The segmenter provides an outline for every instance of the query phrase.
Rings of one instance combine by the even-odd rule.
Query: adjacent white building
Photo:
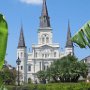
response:
[[[50,23],[50,16],[49,18],[46,2],[46,0],[43,0],[42,12],[41,14],[40,21],[40,25],[38,31],[38,43],[37,45],[33,44],[32,47],[32,53],[28,52],[30,53],[27,52],[27,48],[25,44],[24,36],[23,32],[23,28],[21,25],[21,30],[20,34],[19,41],[17,49],[17,58],[19,57],[21,61],[20,68],[19,68],[21,73],[20,80],[22,82],[23,82],[27,83],[30,78],[34,82],[37,78],[36,73],[41,70],[45,70],[50,66],[52,62],[60,58],[69,54],[73,55],[74,53],[74,49],[73,44],[70,39],[71,38],[70,27],[69,23],[68,22],[68,27],[67,40],[65,50],[64,52],[60,52],[59,50],[60,47],[58,43],[53,43],[53,34],[52,29]]]

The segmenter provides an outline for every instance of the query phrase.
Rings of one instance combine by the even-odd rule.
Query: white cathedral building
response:
[[[30,53],[27,52],[27,48],[25,44],[24,36],[23,32],[23,28],[21,25],[21,30],[18,44],[17,51],[17,58],[19,57],[21,61],[19,68],[20,70],[21,75],[20,78],[20,82],[24,82],[27,83],[30,78],[34,83],[35,80],[39,80],[38,79],[36,75],[37,72],[41,70],[46,70],[49,66],[50,68],[51,63],[52,63],[56,60],[60,58],[69,54],[73,55],[74,53],[74,49],[73,44],[70,39],[71,37],[70,26],[68,22],[68,26],[67,39],[66,43],[65,50],[64,52],[60,52],[59,50],[60,47],[58,43],[53,43],[53,34],[52,29],[50,23],[50,19],[48,13],[46,2],[46,0],[43,0],[43,4],[42,9],[40,20],[40,25],[38,31],[38,43],[37,45],[33,44],[32,47],[32,53],[28,52]]]

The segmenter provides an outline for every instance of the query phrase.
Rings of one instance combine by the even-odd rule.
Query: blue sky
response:
[[[27,50],[31,49],[32,43],[37,44],[37,31],[39,27],[39,18],[41,14],[42,6],[42,0],[1,0],[0,3],[0,13],[3,13],[6,18],[7,22],[8,22],[9,30],[9,34],[7,50],[7,54],[6,59],[8,62],[10,64],[15,66],[16,64],[16,54],[19,37],[20,33],[21,23],[23,24],[23,28],[24,32],[25,40],[27,46]],[[70,21],[70,25],[72,34],[72,36],[81,28],[83,24],[90,20],[90,0],[47,0],[48,11],[49,13],[51,24],[51,25],[53,29],[53,42],[61,44],[60,45],[60,50],[65,47],[66,40],[67,28],[68,24],[68,20]],[[90,55],[90,49],[80,49],[80,48],[75,46],[75,55],[80,59],[81,59],[89,55]]]

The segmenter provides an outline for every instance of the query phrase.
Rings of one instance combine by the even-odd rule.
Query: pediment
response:
[[[43,45],[38,48],[48,49],[49,47],[49,49],[54,47],[51,46],[49,45]]]

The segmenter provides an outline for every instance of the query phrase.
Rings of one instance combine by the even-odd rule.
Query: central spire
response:
[[[42,12],[42,16],[48,16],[48,12],[46,2],[46,0],[43,0]]]
[[[40,28],[50,27],[50,20],[48,14],[47,5],[46,4],[46,0],[43,0],[42,13],[41,12],[40,23]]]

